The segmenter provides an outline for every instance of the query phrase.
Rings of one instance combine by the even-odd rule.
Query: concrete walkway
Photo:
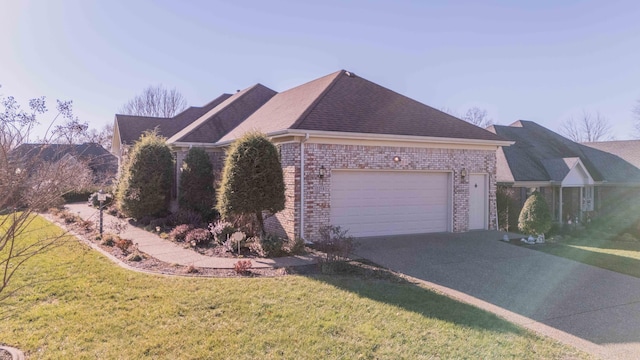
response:
[[[459,234],[437,234],[360,239],[361,246],[356,250],[357,254],[378,264],[420,280],[449,295],[500,315],[511,321],[605,358],[640,359],[640,279],[499,241],[502,237],[502,233],[487,231]]]
[[[226,258],[206,256],[162,238],[155,234],[141,229],[129,224],[125,220],[119,219],[104,212],[103,222],[104,232],[112,232],[113,224],[120,223],[127,224],[126,228],[119,236],[131,240],[138,245],[139,250],[157,259],[168,263],[189,266],[219,269],[232,269],[239,258]],[[309,265],[317,262],[317,258],[310,256],[291,256],[278,258],[251,258],[252,268],[276,268]],[[85,203],[75,203],[65,205],[68,210],[86,220],[94,221],[97,228],[99,221],[99,211],[95,208],[89,206]]]

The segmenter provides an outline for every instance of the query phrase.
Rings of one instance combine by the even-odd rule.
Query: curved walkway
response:
[[[137,245],[139,250],[161,261],[179,265],[218,269],[233,269],[238,258],[223,258],[203,255],[162,238],[155,234],[128,224],[125,220],[120,219],[103,212],[103,224],[105,232],[110,232],[109,229],[113,224],[125,222],[128,226],[119,234],[124,238],[132,240]],[[276,268],[309,265],[317,262],[317,258],[313,256],[291,256],[276,258],[251,258],[252,268]],[[99,211],[85,203],[74,203],[65,205],[70,212],[78,215],[83,219],[95,222],[97,229],[99,221]]]

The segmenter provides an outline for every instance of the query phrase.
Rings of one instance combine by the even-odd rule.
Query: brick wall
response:
[[[468,173],[485,173],[489,175],[489,229],[496,229],[495,176],[496,170],[495,151],[419,148],[352,145],[316,144],[306,143],[305,148],[305,209],[304,238],[313,241],[321,227],[329,225],[330,209],[331,169],[378,169],[453,171],[453,199],[452,219],[454,232],[468,231],[469,211],[469,180],[461,181],[459,173],[462,168],[466,168]],[[322,179],[317,175],[321,166],[325,167],[326,176]],[[399,156],[402,160],[397,164],[393,160],[393,156]]]
[[[304,239],[312,241],[316,239],[320,228],[330,224],[330,203],[331,169],[355,169],[449,171],[453,173],[453,199],[452,220],[454,233],[468,230],[469,214],[469,182],[460,180],[460,170],[465,167],[468,173],[488,173],[489,189],[489,229],[496,229],[496,184],[495,180],[496,168],[495,151],[484,150],[443,149],[323,144],[305,143],[305,204]],[[291,238],[300,237],[300,199],[301,195],[300,170],[300,143],[286,143],[277,145],[281,156],[285,186],[285,209],[277,214],[266,218],[265,223],[268,232]],[[223,166],[224,152],[211,153],[214,171],[220,172]],[[318,176],[321,165],[325,167],[325,175],[323,179]],[[402,160],[397,164],[393,160],[393,156],[399,156]]]

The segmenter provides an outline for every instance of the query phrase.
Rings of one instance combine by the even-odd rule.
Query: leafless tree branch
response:
[[[562,123],[560,126],[559,132],[573,141],[578,142],[590,142],[612,140],[611,126],[607,118],[605,117],[598,111],[594,114],[583,111],[582,117],[575,119],[572,117]]]
[[[186,100],[180,92],[175,89],[166,89],[161,85],[156,86],[151,86],[143,90],[143,92],[129,101],[120,108],[120,113],[127,115],[134,115],[156,117],[162,117],[169,118],[174,116],[186,108],[187,104]]]
[[[5,108],[0,113],[0,301],[7,298],[12,292],[5,292],[14,275],[24,263],[34,256],[44,252],[59,242],[65,236],[58,234],[46,234],[35,232],[32,225],[37,211],[44,210],[60,204],[62,194],[85,187],[92,181],[92,174],[87,165],[72,157],[55,157],[58,161],[46,161],[40,152],[43,146],[31,152],[21,153],[15,150],[19,145],[28,140],[30,131],[37,122],[36,115],[46,112],[44,98],[33,99],[28,103],[32,111],[23,111],[14,99],[0,97],[0,102]],[[68,114],[71,119],[77,119],[72,116],[69,108]]]

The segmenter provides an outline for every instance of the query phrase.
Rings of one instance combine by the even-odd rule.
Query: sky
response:
[[[260,83],[279,92],[343,69],[438,109],[446,108],[459,114],[474,106],[485,109],[496,123],[506,125],[521,119],[534,121],[557,132],[562,122],[572,117],[579,118],[583,112],[599,112],[611,122],[614,137],[619,140],[635,138],[633,110],[640,93],[640,2],[630,1],[365,1],[359,0],[287,1],[283,0],[253,1],[38,0],[0,0],[0,96],[14,96],[26,107],[29,98],[46,96],[50,110],[55,108],[55,99],[73,100],[75,115],[96,129],[112,122],[121,106],[151,84],[179,89],[191,106],[201,106],[220,95]],[[53,118],[52,110],[40,118],[43,129]]]

